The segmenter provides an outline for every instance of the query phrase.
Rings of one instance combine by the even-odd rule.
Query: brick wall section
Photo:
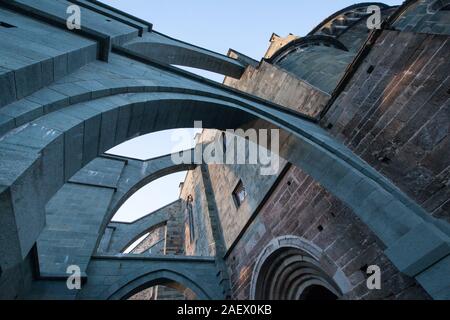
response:
[[[310,177],[297,168],[291,166],[261,210],[256,218],[250,225],[243,236],[229,254],[226,261],[230,270],[233,299],[248,299],[253,268],[258,256],[263,248],[274,238],[285,235],[293,235],[305,238],[321,248],[329,258],[333,260],[343,271],[350,282],[353,288],[343,299],[385,299],[430,298],[414,280],[403,275],[393,266],[383,253],[383,246],[365,225],[355,216],[353,212],[337,199],[330,194]],[[365,274],[360,270],[363,266],[374,264],[380,266],[382,273],[382,290],[369,291],[366,286]]]
[[[367,57],[356,73],[322,120],[324,126],[332,125],[330,132],[341,140],[358,155],[384,175],[391,179],[398,187],[420,204],[435,217],[450,221],[450,90],[450,62],[448,58],[450,43],[447,36],[421,34],[392,31],[384,31]]]
[[[262,61],[258,68],[248,66],[242,77],[238,80],[229,77],[225,78],[224,84],[238,89],[245,92],[250,93],[310,116],[315,117],[320,113],[330,98],[328,94],[289,74],[281,69],[266,62]]]

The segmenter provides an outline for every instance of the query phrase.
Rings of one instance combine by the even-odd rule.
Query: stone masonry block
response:
[[[443,233],[433,225],[428,223],[422,223],[409,232],[388,248],[385,253],[397,267],[401,271],[410,276],[415,276],[441,259],[450,253],[450,240],[448,236]]]

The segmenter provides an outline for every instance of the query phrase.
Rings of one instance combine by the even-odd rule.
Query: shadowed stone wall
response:
[[[224,84],[269,100],[297,111],[312,117],[317,117],[325,106],[329,99],[329,94],[320,90],[277,67],[266,62],[262,61],[258,67],[248,66],[241,78],[237,80],[230,77],[225,78]]]
[[[413,279],[403,275],[392,265],[383,252],[384,246],[362,222],[355,216],[351,210],[298,168],[291,167],[280,181],[276,188],[253,221],[228,255],[226,261],[230,270],[233,299],[248,299],[250,295],[250,283],[254,266],[260,253],[272,239],[286,235],[298,236],[310,241],[324,252],[327,261],[323,262],[325,266],[325,270],[340,286],[344,294],[343,299],[429,299],[428,295]],[[369,291],[366,287],[366,267],[373,264],[377,265],[381,268],[382,276],[382,290]]]
[[[147,237],[134,248],[131,252],[133,254],[140,254],[144,253],[153,254],[165,254],[166,248],[166,238],[165,238],[167,233],[166,226],[160,226],[151,231]],[[129,298],[129,300],[184,300],[184,295],[179,291],[175,289],[164,286],[156,286],[149,288],[142,291]]]
[[[450,221],[450,106],[449,102],[450,72],[450,63],[448,57],[450,50],[450,43],[447,36],[391,31],[384,31],[361,66],[322,120],[323,126],[332,128],[328,131],[341,140],[357,154],[393,182],[435,217]]]
[[[447,36],[390,31],[384,30],[369,53],[342,92],[338,92],[329,110],[323,108],[324,116],[320,123],[338,138],[415,199],[435,217],[449,221],[449,168],[448,143],[449,123],[448,84],[449,64],[445,56],[449,49]],[[429,297],[414,280],[402,274],[390,263],[384,252],[385,248],[354,214],[338,200],[331,196],[310,177],[306,177],[299,169],[293,168],[286,174],[293,182],[294,190],[286,185],[278,187],[236,245],[228,254],[227,263],[230,267],[233,294],[235,298],[248,298],[252,267],[258,254],[272,238],[288,234],[294,234],[309,239],[331,255],[331,259],[341,267],[349,280],[351,288],[343,298],[408,298]],[[293,85],[287,82],[274,94],[268,88],[278,85],[281,75],[274,77],[275,73],[262,62],[258,68],[248,67],[241,81],[226,78],[225,83],[241,90],[251,92],[269,100],[282,101],[289,98]],[[383,291],[369,292],[365,286],[365,279],[360,269],[369,264],[376,264],[382,267],[383,277]],[[312,115],[310,106],[304,103],[295,108],[299,112]],[[350,38],[352,32],[340,36]],[[281,221],[274,217],[284,217]],[[389,15],[395,10],[389,9]],[[256,90],[259,86],[265,89]]]
[[[209,217],[208,204],[206,199],[205,188],[203,182],[201,168],[197,167],[196,169],[189,171],[184,182],[180,195],[180,197],[183,201],[183,211],[185,253],[188,255],[212,256],[216,255],[214,239],[212,232],[211,223]],[[195,227],[193,241],[191,241],[191,233],[186,202],[189,195],[193,197],[192,209],[194,225]]]
[[[165,244],[166,226],[160,226],[151,231],[131,252],[133,254],[149,253],[150,254],[164,254],[165,248]]]
[[[393,26],[398,30],[409,32],[436,34],[443,34],[447,35],[450,34],[450,22],[448,16],[450,9],[448,1],[442,0],[422,0],[418,1],[411,1],[411,5],[398,17]]]

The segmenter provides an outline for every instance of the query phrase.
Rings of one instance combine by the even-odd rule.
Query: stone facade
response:
[[[166,226],[162,226],[152,230],[130,253],[136,254],[140,254],[148,252],[150,254],[164,254],[165,250],[165,244]]]
[[[372,166],[381,172],[421,205],[433,216],[450,221],[449,190],[450,151],[449,124],[450,114],[448,95],[450,66],[448,61],[449,43],[447,36],[390,31],[385,31],[376,42],[371,51],[344,90],[332,105],[322,120],[323,125],[330,127],[329,131],[341,140]]]
[[[343,299],[429,299],[427,293],[412,279],[401,274],[386,257],[383,252],[384,247],[365,225],[341,202],[330,194],[309,176],[297,168],[291,166],[281,178],[274,191],[259,212],[257,216],[245,230],[243,235],[237,242],[226,258],[227,264],[230,269],[232,292],[235,299],[248,299],[250,295],[250,283],[256,260],[261,251],[271,240],[284,235],[295,235],[310,241],[324,252],[328,259],[338,268],[342,271],[344,280],[342,285],[344,292]],[[382,271],[382,290],[368,291],[366,284],[367,275],[366,271],[367,265],[379,265]]]
[[[369,16],[367,3],[354,4],[331,15],[305,36],[273,37],[264,59],[259,62],[231,49],[227,57],[156,32],[151,24],[97,2],[80,1],[84,19],[83,32],[67,31],[64,13],[69,1],[13,1],[0,5],[1,32],[0,101],[0,299],[176,299],[273,298],[296,299],[450,299],[450,214],[449,75],[448,5],[440,1],[411,0],[396,8],[381,4],[383,23],[380,29],[368,30],[365,22]],[[197,138],[196,150],[218,140],[221,151],[231,150],[231,137],[219,131],[229,129],[278,129],[280,141],[278,171],[271,175],[261,175],[261,164],[200,164],[191,156],[184,163],[175,163],[172,158],[189,152],[141,160],[104,154],[112,147],[136,136],[161,130],[191,126],[197,120],[202,120],[205,128]],[[110,221],[116,211],[137,189],[169,173],[188,170],[177,201],[126,225]],[[224,86],[173,67],[168,64],[196,67],[225,74]],[[84,286],[78,291],[66,290],[67,266],[79,265]],[[381,289],[371,290],[366,284],[367,270],[374,266],[381,270]],[[129,254],[121,253],[129,244],[147,233],[147,237]],[[250,147],[259,142],[240,136],[235,139],[246,143],[245,158],[250,159]]]

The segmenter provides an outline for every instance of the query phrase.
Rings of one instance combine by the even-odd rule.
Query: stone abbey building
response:
[[[225,56],[156,32],[151,24],[95,0],[0,0],[0,299],[450,299],[450,2],[446,0],[409,0],[394,8],[380,3],[359,3],[336,12],[304,36],[272,36],[266,56],[258,62],[232,49]],[[198,148],[219,141],[223,150],[229,150],[234,139],[223,133],[226,129],[278,129],[279,150],[270,155],[279,159],[276,174],[261,175],[261,164],[209,164],[202,161],[173,162],[174,154],[143,160],[115,156],[107,153],[112,147],[137,136],[168,129],[194,127],[194,121],[202,121],[204,131],[197,136]],[[180,199],[129,224],[110,221],[122,204],[141,187],[165,175],[188,170],[187,177],[180,187]],[[225,75],[223,85],[175,67],[184,65]],[[69,30],[67,21],[70,6],[80,9],[82,29]],[[376,28],[367,28],[372,12],[373,5],[380,9],[382,24]],[[381,275],[378,289],[367,285],[371,272]],[[238,135],[247,147],[263,142]],[[129,253],[123,252],[144,235],[145,239]],[[178,155],[193,155],[187,150]]]

